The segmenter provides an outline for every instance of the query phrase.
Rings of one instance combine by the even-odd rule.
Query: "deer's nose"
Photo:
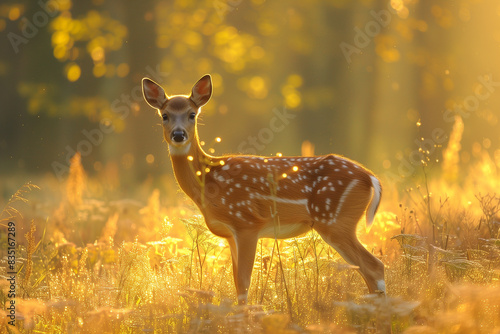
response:
[[[187,135],[185,131],[183,130],[174,130],[172,133],[171,137],[174,142],[180,143],[186,140],[187,139]]]

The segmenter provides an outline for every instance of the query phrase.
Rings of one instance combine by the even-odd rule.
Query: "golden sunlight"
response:
[[[4,35],[0,65],[2,105],[0,128],[0,283],[3,308],[0,312],[0,333],[100,333],[395,333],[500,333],[500,48],[500,4],[498,0],[425,1],[419,0],[359,1],[171,0],[121,1],[118,7],[112,0],[3,1],[0,5],[0,30]]]

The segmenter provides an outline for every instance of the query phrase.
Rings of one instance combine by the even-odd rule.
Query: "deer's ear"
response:
[[[143,94],[146,101],[150,106],[154,108],[159,109],[163,106],[168,99],[162,87],[155,82],[148,78],[143,78],[142,82]]]
[[[201,107],[206,104],[209,100],[212,94],[212,83],[211,76],[208,74],[204,76],[193,86],[192,91],[190,98],[197,107]]]

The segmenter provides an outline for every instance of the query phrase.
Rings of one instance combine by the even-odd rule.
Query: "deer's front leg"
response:
[[[232,237],[228,237],[230,238],[226,238],[229,244],[230,250],[231,251],[233,276],[234,281],[238,297],[240,294],[240,290],[238,284],[238,253],[235,239]]]
[[[258,240],[257,233],[254,231],[240,231],[232,239],[228,239],[231,250],[233,262],[233,271],[238,297],[238,304],[247,304],[248,289],[250,285],[251,277],[254,263],[257,244]]]

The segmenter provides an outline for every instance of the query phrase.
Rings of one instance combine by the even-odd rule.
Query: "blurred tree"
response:
[[[213,138],[220,136],[224,139],[216,147],[216,153],[236,152],[266,154],[300,154],[301,143],[307,139],[315,145],[317,154],[340,153],[362,162],[376,170],[394,169],[417,148],[418,137],[432,138],[434,129],[441,128],[446,136],[454,124],[445,117],[446,110],[461,106],[471,109],[464,119],[463,146],[493,149],[498,146],[499,69],[498,64],[500,25],[498,19],[498,4],[493,0],[464,0],[455,5],[443,0],[429,2],[414,0],[313,1],[217,0],[150,0],[126,3],[115,0],[95,0],[79,3],[69,0],[43,0],[39,2],[11,1],[0,4],[0,70],[2,109],[0,116],[0,152],[3,168],[51,172],[54,161],[65,167],[74,151],[81,150],[83,164],[88,169],[102,170],[108,161],[130,172],[131,177],[158,170],[167,161],[166,148],[160,143],[161,133],[157,116],[142,102],[140,81],[145,75],[161,83],[169,94],[187,94],[197,79],[207,72],[214,78],[214,98],[204,109],[201,132],[207,150],[215,145]],[[422,125],[418,133],[415,124],[420,120]]]

